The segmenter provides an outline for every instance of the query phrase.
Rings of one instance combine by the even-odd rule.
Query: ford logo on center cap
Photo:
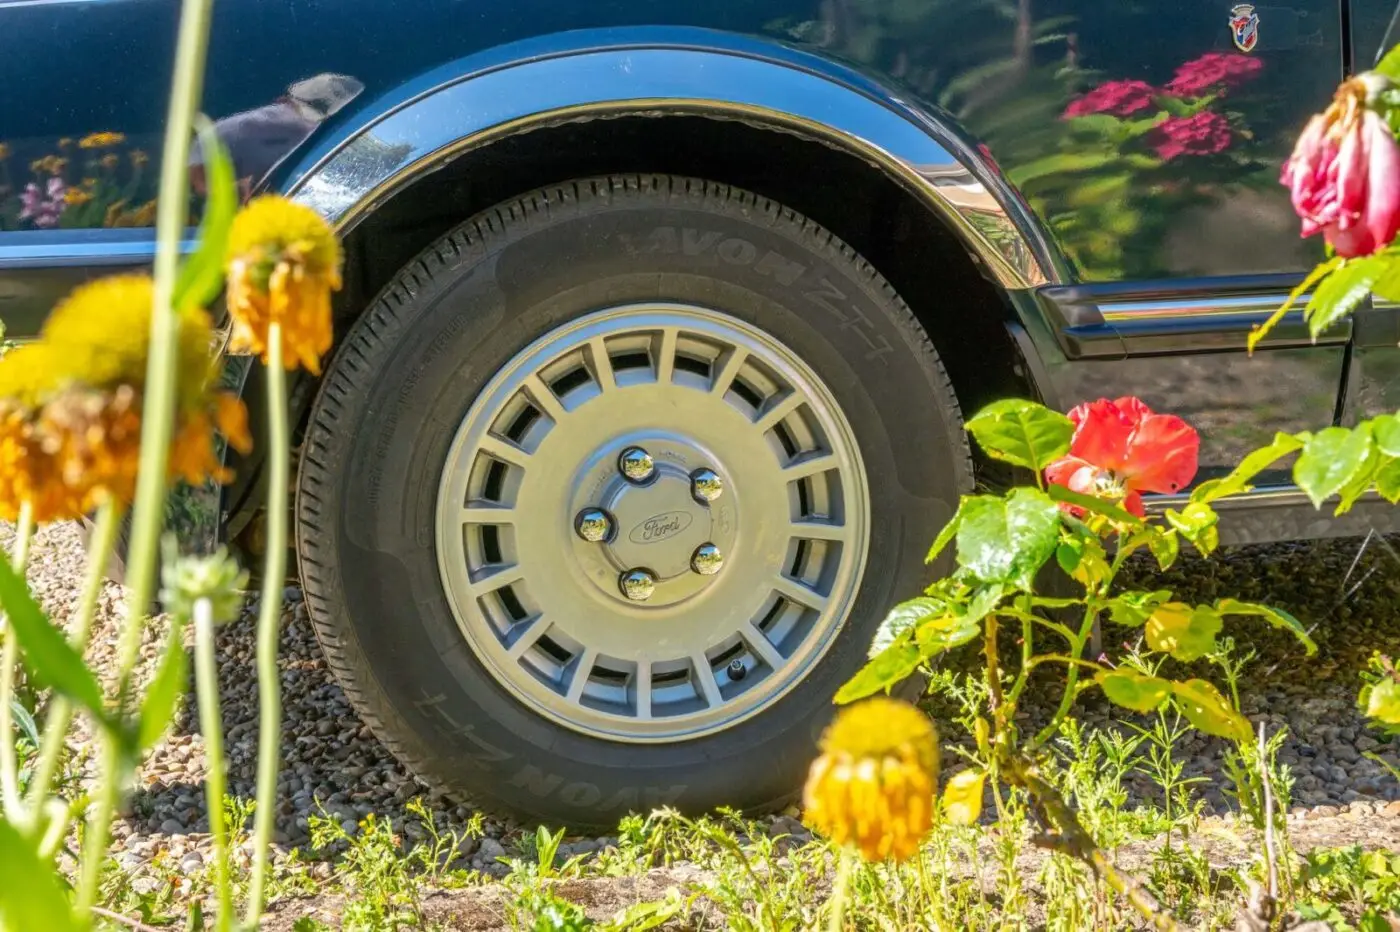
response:
[[[636,544],[652,544],[667,540],[686,530],[693,522],[692,515],[684,511],[670,511],[651,516],[636,525],[628,534],[628,539]]]

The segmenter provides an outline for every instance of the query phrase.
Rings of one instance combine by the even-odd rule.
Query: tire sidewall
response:
[[[740,802],[759,807],[789,798],[812,754],[815,738],[833,711],[830,697],[861,664],[876,626],[891,603],[914,594],[931,575],[920,559],[967,483],[966,453],[954,400],[926,341],[887,284],[830,235],[772,204],[711,185],[662,182],[627,187],[604,181],[563,186],[467,224],[426,253],[349,334],[330,371],[313,416],[302,486],[319,504],[312,551],[321,582],[311,603],[313,618],[360,660],[351,690],[377,707],[381,736],[432,780],[462,787],[510,809],[589,825],[662,804],[697,810]],[[759,713],[720,733],[662,745],[610,742],[572,731],[531,710],[495,681],[463,637],[443,588],[434,543],[438,488],[448,449],[472,402],[499,368],[540,336],[590,311],[648,302],[682,303],[727,314],[772,334],[814,370],[838,401],[857,438],[871,494],[870,545],[862,584],[848,620],[808,676]]]

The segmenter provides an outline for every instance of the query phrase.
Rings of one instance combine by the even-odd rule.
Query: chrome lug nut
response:
[[[654,593],[656,586],[656,578],[650,571],[643,569],[632,569],[622,573],[619,580],[619,585],[622,592],[628,600],[639,602],[648,600]]]
[[[698,574],[707,576],[717,574],[723,566],[723,556],[718,547],[712,543],[706,543],[698,546],[692,557],[691,564],[692,570]]]
[[[618,466],[619,470],[628,481],[638,485],[650,480],[655,473],[655,464],[650,454],[640,447],[633,446],[626,449],[619,455]]]
[[[707,468],[701,468],[694,471],[691,475],[691,482],[692,494],[695,499],[703,503],[710,503],[717,499],[723,491],[724,483],[720,476],[712,470]]]
[[[604,510],[595,508],[588,508],[579,513],[575,521],[575,530],[579,537],[588,542],[602,542],[607,540],[611,537],[613,530],[613,521],[610,515]]]

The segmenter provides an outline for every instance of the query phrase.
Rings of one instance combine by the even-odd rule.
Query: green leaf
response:
[[[1110,570],[1106,557],[1106,553],[1099,539],[1081,525],[1075,526],[1067,521],[1068,532],[1061,539],[1056,551],[1057,562],[1068,575],[1087,589],[1092,589],[1106,578]]]
[[[1380,73],[1400,83],[1400,44],[1391,48],[1372,70]]]
[[[1374,455],[1374,443],[1370,431],[1364,427],[1355,429],[1329,427],[1312,436],[1305,445],[1293,471],[1295,482],[1307,494],[1316,507],[1338,492],[1362,470],[1366,467],[1368,458]]]
[[[1373,480],[1373,485],[1379,494],[1392,504],[1400,503],[1400,458],[1390,458],[1379,464]]]
[[[1345,261],[1324,278],[1315,290],[1304,311],[1311,335],[1315,338],[1335,324],[1351,314],[1370,294],[1373,286],[1386,269],[1384,257],[1374,256]]]
[[[1074,428],[1068,417],[1037,403],[1018,399],[1006,399],[987,406],[967,421],[966,428],[989,455],[1039,473],[1052,462],[1068,452]]]
[[[57,870],[40,860],[33,844],[27,840],[8,822],[0,819],[0,894],[0,928],[11,930],[58,932],[78,929],[68,898],[59,884]]]
[[[23,736],[33,747],[38,748],[40,742],[37,724],[27,708],[16,699],[10,699],[11,717]]]
[[[1204,482],[1193,491],[1190,497],[1191,502],[1208,503],[1217,499],[1250,491],[1253,478],[1285,456],[1302,448],[1304,441],[1295,435],[1277,433],[1270,445],[1247,454],[1233,471],[1225,477]]]
[[[52,625],[29,593],[25,582],[4,558],[0,558],[0,601],[6,612],[26,661],[26,665],[37,681],[58,691],[93,713],[100,722],[106,720],[101,690],[95,677],[85,665],[81,656],[68,642],[58,628]]]
[[[180,266],[174,290],[174,306],[179,309],[195,306],[204,307],[218,295],[223,285],[224,271],[230,226],[238,207],[238,195],[234,169],[227,150],[219,139],[213,123],[201,114],[196,119],[200,150],[205,169],[207,194],[203,216],[198,231],[198,249]]]
[[[1149,550],[1157,561],[1160,569],[1164,572],[1172,567],[1178,558],[1180,545],[1177,534],[1169,532],[1163,532],[1155,527],[1148,525],[1146,539]]]
[[[1304,626],[1297,618],[1285,611],[1265,605],[1225,597],[1215,602],[1215,610],[1222,615],[1244,615],[1263,618],[1276,628],[1291,632],[1304,647],[1309,655],[1316,654],[1317,647]]]
[[[1096,674],[1096,680],[1109,700],[1115,704],[1139,712],[1149,712],[1159,707],[1171,696],[1172,685],[1169,681],[1134,670],[1121,669],[1105,670]]]
[[[961,619],[939,619],[920,626],[915,632],[915,638],[921,662],[930,660],[945,652],[969,642],[977,637],[981,632],[981,625],[976,622],[966,622]]]
[[[1365,713],[1368,717],[1389,725],[1400,725],[1400,681],[1387,677],[1370,686],[1366,700]]]
[[[983,587],[976,592],[967,604],[965,611],[957,616],[958,622],[965,625],[975,623],[980,621],[997,608],[1005,592],[1005,585],[998,583],[994,583]]]
[[[157,670],[148,687],[141,705],[137,736],[138,753],[144,752],[156,744],[164,733],[173,716],[176,705],[187,684],[187,658],[182,637],[183,623],[176,618],[172,622],[166,645]]]
[[[1382,415],[1374,418],[1369,422],[1372,435],[1380,452],[1386,456],[1400,458],[1400,413]]]
[[[901,636],[929,618],[942,616],[949,612],[949,604],[940,599],[927,597],[918,597],[896,605],[887,615],[878,628],[868,655],[872,659],[887,649]]]
[[[1246,719],[1230,706],[1225,698],[1213,684],[1201,679],[1192,679],[1187,681],[1171,683],[1172,691],[1184,716],[1198,729],[1208,734],[1231,739],[1242,744],[1251,742],[1254,738],[1251,727]]]
[[[1286,315],[1299,299],[1343,261],[1338,257],[1332,256],[1326,261],[1314,267],[1300,283],[1294,287],[1282,305],[1272,313],[1265,322],[1253,328],[1247,338],[1247,351],[1252,354],[1258,344]]]
[[[961,771],[950,778],[943,793],[942,804],[944,819],[951,824],[961,826],[975,825],[981,813],[987,772],[979,768],[972,768]]]
[[[1204,556],[1209,556],[1219,545],[1218,515],[1208,503],[1192,501],[1188,503],[1180,512],[1170,508],[1166,512],[1167,521]]]
[[[919,649],[913,644],[912,632],[906,632],[881,653],[872,659],[838,690],[834,700],[838,704],[845,704],[893,687],[909,677],[918,667],[921,660]]]
[[[930,564],[934,562],[953,539],[961,525],[968,496],[962,496],[957,510],[935,539],[926,557],[925,563]]]
[[[1111,500],[1074,491],[1059,485],[1047,485],[1047,492],[1050,498],[1058,502],[1074,505],[1105,516],[1118,523],[1132,527],[1139,527],[1143,525],[1143,520],[1127,511]]]
[[[1145,631],[1148,646],[1153,650],[1165,653],[1182,662],[1191,662],[1211,652],[1215,646],[1215,639],[1223,625],[1221,617],[1211,608],[1204,606],[1194,608],[1183,603],[1166,603],[1158,608],[1147,621]]]
[[[1161,604],[1171,597],[1170,590],[1158,590],[1153,592],[1133,591],[1122,593],[1107,602],[1105,606],[1113,623],[1125,626],[1135,627],[1144,625]]]
[[[958,562],[977,578],[988,583],[1000,582],[1024,589],[1031,588],[1035,574],[1054,552],[1058,543],[1060,512],[1052,500],[1039,490],[1023,487],[1015,489],[1004,498],[996,496],[969,497],[964,504],[964,519],[957,533]]]

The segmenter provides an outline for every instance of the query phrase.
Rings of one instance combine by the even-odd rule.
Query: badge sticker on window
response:
[[[1230,12],[1229,23],[1234,43],[1237,48],[1244,52],[1251,52],[1257,44],[1259,32],[1259,17],[1252,4],[1240,4],[1233,7]]]

